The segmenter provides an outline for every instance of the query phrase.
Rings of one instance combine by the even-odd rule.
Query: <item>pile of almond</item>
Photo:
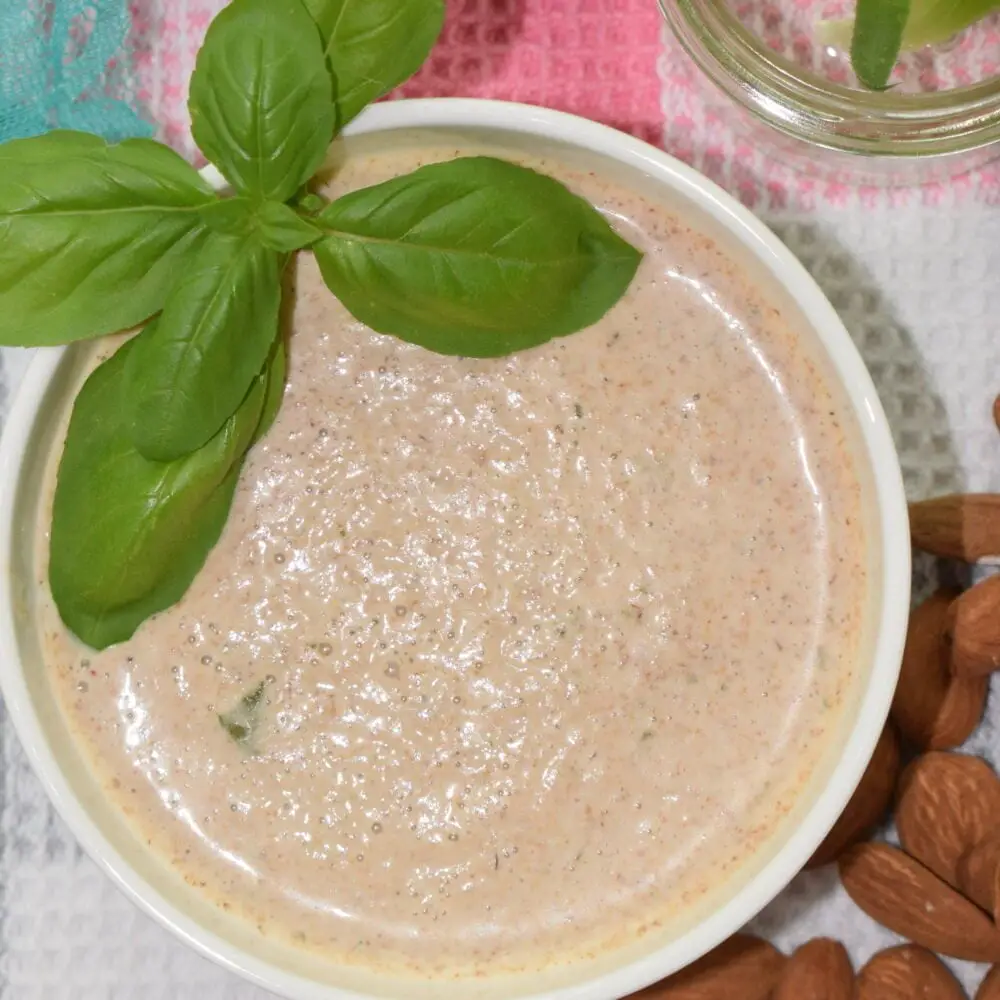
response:
[[[977,757],[949,752],[970,737],[982,718],[990,673],[1000,669],[1000,574],[963,591],[940,589],[912,611],[899,684],[887,724],[863,780],[835,827],[810,861],[809,868],[836,862],[844,888],[857,905],[878,922],[911,942],[878,953],[856,973],[842,943],[824,938],[813,939],[787,957],[765,940],[738,934],[691,967],[637,995],[652,1000],[969,1000],[940,955],[993,965],[974,1000],[1000,1000],[1000,780],[988,764]],[[1000,555],[1000,495],[955,495],[910,505],[911,533],[914,546],[939,557],[974,562]],[[867,839],[893,805],[900,847]],[[918,754],[901,773],[902,748]]]

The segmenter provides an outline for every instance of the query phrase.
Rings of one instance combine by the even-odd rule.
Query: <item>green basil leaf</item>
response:
[[[60,464],[53,504],[49,568],[51,592],[65,624],[84,642],[99,649],[128,639],[143,620],[179,601],[219,537],[226,520],[244,454],[259,423],[265,395],[265,376],[256,379],[244,402],[219,434],[200,450],[172,463],[149,462],[133,447],[122,402],[124,371],[139,338],[130,340],[90,375],[75,401]]]
[[[230,235],[256,239],[265,246],[282,253],[289,253],[309,245],[322,237],[322,231],[309,220],[299,215],[289,206],[280,202],[266,201],[261,202],[242,197],[221,199],[202,209],[202,217],[206,225],[214,231]]]
[[[150,460],[170,461],[197,449],[207,442],[234,412],[267,359],[278,332],[283,257],[254,240],[212,232],[181,275],[157,322],[147,327],[139,337],[126,369],[126,402],[129,410],[133,440],[139,451]]]
[[[211,22],[191,79],[189,104],[194,139],[205,155],[213,162],[240,193],[283,202],[291,198],[322,164],[334,133],[335,115],[331,82],[317,28],[300,0],[234,0]]]
[[[326,283],[355,317],[379,332],[391,334],[441,353],[474,356],[497,356],[524,349],[593,324],[622,297],[635,274],[642,254],[618,236],[593,207],[550,177],[497,159],[476,157],[427,166],[411,174],[348,195],[330,204],[315,220],[328,234],[313,248]]]
[[[423,64],[441,32],[445,10],[444,0],[303,0],[319,27],[334,78],[338,131],[368,105],[411,77]]]
[[[135,326],[162,308],[181,262],[195,250],[204,233],[197,209],[212,200],[212,191],[191,166],[165,146],[141,138],[112,145],[90,134],[59,131],[0,145],[0,345],[45,346],[108,334]]]
[[[903,35],[910,9],[910,0],[858,0],[851,49],[852,66],[861,84],[873,90],[884,90],[900,54]]]
[[[265,397],[259,422],[253,438],[254,444],[264,437],[273,425],[283,401],[287,375],[287,350],[283,341],[279,336],[266,370]]]

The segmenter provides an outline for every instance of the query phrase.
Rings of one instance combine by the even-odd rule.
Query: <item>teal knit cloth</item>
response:
[[[129,69],[129,0],[0,0],[0,141],[36,135],[58,127],[91,131],[113,141],[152,134],[152,128],[136,113]]]

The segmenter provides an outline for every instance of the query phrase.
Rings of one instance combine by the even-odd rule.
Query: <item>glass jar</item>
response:
[[[845,53],[839,53],[812,34],[797,36],[799,58],[788,58],[758,32],[751,30],[725,0],[658,0],[671,30],[703,75],[743,110],[744,125],[767,144],[774,159],[809,174],[855,182],[895,184],[942,180],[962,174],[1000,156],[1000,76],[989,75],[972,84],[933,89],[933,82],[960,80],[969,73],[929,74],[905,65],[896,71],[897,86],[882,92],[867,91],[854,84],[849,72],[825,73],[815,70],[818,62],[850,66]],[[951,61],[962,60],[962,51],[954,45],[944,51]],[[771,4],[770,17],[781,16]]]

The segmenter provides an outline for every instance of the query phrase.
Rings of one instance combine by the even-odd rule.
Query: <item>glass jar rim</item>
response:
[[[665,18],[684,50],[713,83],[758,119],[789,136],[834,150],[864,155],[888,157],[935,156],[974,150],[1000,140],[1000,77],[949,90],[916,94],[857,90],[829,81],[781,56],[750,32],[722,0],[658,0]]]

